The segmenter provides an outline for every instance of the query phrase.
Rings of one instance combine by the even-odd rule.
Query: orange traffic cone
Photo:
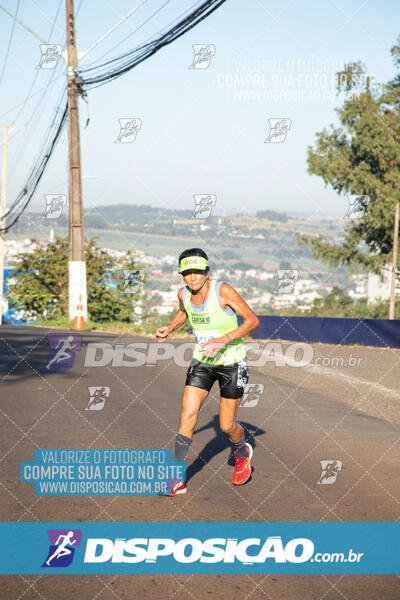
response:
[[[75,330],[85,330],[85,323],[83,309],[82,301],[82,297],[83,296],[79,295],[79,302],[77,306],[76,313],[77,313],[75,317],[74,317],[72,329]]]

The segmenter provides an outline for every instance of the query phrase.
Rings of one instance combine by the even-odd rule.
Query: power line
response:
[[[32,170],[23,188],[6,213],[6,223],[5,227],[0,229],[1,232],[7,233],[18,220],[30,202],[39,184],[48,163],[53,153],[67,120],[68,109],[66,102],[63,111],[57,110],[47,134],[46,139]],[[55,127],[55,133],[50,141],[48,141],[51,131]],[[64,90],[63,97],[66,91]]]
[[[23,101],[18,104],[15,105],[0,115],[0,121],[3,121],[5,117],[21,106],[21,105],[25,102]],[[32,97],[37,95],[38,94],[46,87],[47,87],[47,83],[44,85],[32,94]],[[57,80],[65,76],[60,74],[56,79]]]
[[[23,104],[14,120],[14,121],[18,121],[20,116],[24,109],[26,104],[30,97],[32,91],[36,84],[40,70],[38,69],[36,72],[30,88],[23,103]],[[58,17],[63,0],[60,0],[51,28],[49,34],[49,39],[51,39]],[[46,85],[45,92],[51,82],[52,76]],[[54,77],[55,68],[52,74]],[[43,95],[39,101],[41,102]],[[27,125],[30,120],[26,123]]]
[[[49,89],[52,84],[57,71],[55,67],[49,75],[46,84],[39,90],[40,96],[29,117],[25,123],[26,127],[29,126],[40,107],[43,106],[43,101]],[[13,151],[11,160],[12,162],[17,155],[19,164],[21,164],[21,159],[29,146],[29,142],[39,122],[39,118],[34,124],[33,128],[29,129],[27,135],[23,135],[21,141]],[[29,90],[22,104],[19,109],[17,116],[13,120],[13,122],[18,122],[21,115],[32,96],[32,92],[38,80],[41,69],[36,69],[35,75]],[[59,0],[59,2],[49,33],[48,39],[51,40],[59,15],[63,0]],[[13,139],[21,132],[18,130],[12,138]]]
[[[7,13],[10,16],[14,19],[14,21],[18,23],[27,30],[44,44],[45,44],[49,43],[47,42],[37,34],[28,26],[21,20],[2,5],[0,3],[0,9]]]
[[[6,224],[5,228],[0,228],[1,232],[7,233],[19,219],[29,204],[39,184],[67,121],[68,111],[68,106],[66,100],[67,88],[64,88],[54,116],[40,150],[31,172],[23,188],[8,210],[6,216]],[[58,15],[59,10],[63,0],[60,0],[60,2],[52,28],[51,32],[53,31]],[[39,105],[49,84],[45,88],[45,89],[39,102],[33,112],[30,118],[31,120]],[[50,142],[49,139],[54,127],[56,130]],[[81,1],[75,14],[78,14],[82,4],[83,0]],[[64,103],[64,109],[60,109]]]
[[[90,67],[99,61],[112,52],[121,45],[134,34],[142,28],[146,24],[164,8],[168,4],[173,0],[166,0],[166,2],[151,15],[138,27],[130,33],[124,38],[109,50],[100,57],[91,63],[87,66]]]
[[[89,47],[89,49],[82,53],[80,53],[80,57],[82,58],[85,56],[92,50],[107,37],[118,27],[143,5],[148,0],[141,0],[137,6],[135,7],[125,16],[102,36],[94,43]]]
[[[19,145],[18,144],[17,149],[13,150],[12,159],[13,161],[16,155],[19,163],[21,160],[21,158],[25,153],[29,146],[29,142],[32,136],[40,121],[39,122],[40,116],[34,123],[32,128],[28,131],[27,135],[23,135]],[[38,101],[26,123],[25,122],[26,128],[31,123],[34,117],[39,109],[43,104],[43,100],[54,78],[55,74],[55,69],[54,69],[46,85],[42,89],[42,93]],[[11,138],[14,139],[19,131]],[[16,119],[12,121],[15,122]]]
[[[34,88],[40,71],[38,69],[36,72],[30,88],[24,100],[20,104],[15,106],[7,112],[0,116],[0,120],[1,119],[14,109],[21,107],[17,115],[12,121],[17,121],[22,113],[28,100],[32,97],[32,91]],[[49,39],[51,39],[57,20],[60,10],[64,0],[60,0],[53,22],[51,29],[49,33]],[[52,75],[47,83],[41,88],[36,92],[33,95],[40,93],[41,90],[45,90],[40,99],[38,104],[40,104],[44,95],[48,88],[51,83],[55,73],[55,69],[53,69]],[[84,0],[80,0],[78,8],[76,12],[76,16],[77,18]],[[26,124],[28,124],[37,110],[35,109],[31,116]],[[64,36],[63,47],[65,44],[65,38]],[[63,75],[60,75],[56,78],[58,79]]]
[[[63,100],[66,95],[66,88],[64,90],[57,109],[46,136],[30,174],[23,188],[6,213],[6,221],[4,227],[0,227],[0,231],[3,235],[12,228],[21,216],[30,202],[38,186],[56,146],[67,120],[68,112],[68,105],[64,99],[64,109],[60,112]],[[55,69],[50,79],[44,89],[42,94],[28,121],[32,119],[42,100],[55,74]],[[50,37],[53,32],[63,0],[60,0],[50,33]],[[21,114],[37,79],[37,73],[26,98],[18,114]],[[81,0],[76,14],[78,14],[82,4],[83,0]],[[51,140],[49,141],[51,133],[55,127],[55,132]]]
[[[58,128],[57,121],[59,115],[62,111],[61,107],[65,105],[64,104],[66,99],[66,88],[64,88],[57,104],[57,107],[52,118],[50,125],[47,130],[40,146],[37,154],[37,158],[34,162],[34,165],[40,164],[41,160],[41,155],[45,153],[45,148],[49,145],[49,141],[53,128]],[[11,205],[9,211],[14,210],[15,207],[17,207],[20,201],[17,196],[17,198]],[[33,167],[31,174],[36,170]],[[25,185],[24,189],[30,186]]]
[[[76,19],[80,11],[83,1],[84,0],[80,0],[80,1],[79,5],[75,14],[75,17]]]
[[[91,71],[95,69],[100,69],[114,63],[121,62],[113,70],[104,72],[85,80],[81,78],[78,88],[83,95],[83,85],[102,85],[130,70],[157,52],[163,47],[173,42],[202,21],[223,4],[227,0],[207,0],[200,6],[163,35],[154,40],[118,57],[87,71]],[[30,202],[37,188],[67,120],[68,112],[68,104],[66,104],[61,116],[57,118],[59,111],[55,115],[39,157],[24,187],[12,204],[6,215],[6,226],[0,230],[5,233],[16,223]],[[49,143],[48,139],[54,126],[56,131]],[[58,104],[61,108],[62,102]]]
[[[80,73],[86,73],[108,67],[113,64],[116,66],[113,69],[105,70],[96,75],[82,79],[83,85],[99,87],[109,81],[118,77],[127,72],[157,52],[163,47],[170,44],[190,30],[202,21],[223,4],[227,0],[207,0],[187,17],[183,19],[176,25],[156,39],[135,49],[95,67],[84,69]]]
[[[2,83],[4,76],[5,71],[8,60],[9,53],[11,45],[13,38],[15,26],[15,19],[12,24],[12,26],[9,40],[5,59],[3,63],[3,67],[2,72],[0,78],[0,88]],[[16,10],[17,15],[18,13],[20,4],[20,0],[18,0]]]

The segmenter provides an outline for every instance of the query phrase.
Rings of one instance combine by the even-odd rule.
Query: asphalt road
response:
[[[122,364],[85,367],[88,341],[123,345],[134,342],[153,343],[152,338],[91,332],[82,333],[82,345],[69,372],[41,372],[49,357],[48,328],[2,326],[0,330],[1,431],[0,446],[0,509],[2,521],[397,521],[400,516],[399,432],[400,422],[398,379],[400,351],[314,345],[313,361],[317,357],[360,357],[359,364],[318,366],[280,366],[269,360],[265,366],[250,367],[250,383],[258,384],[259,396],[239,411],[239,418],[252,436],[254,472],[250,483],[238,488],[231,485],[230,446],[218,426],[218,388],[215,384],[201,411],[188,458],[188,494],[173,498],[151,496],[121,497],[35,497],[33,484],[18,481],[20,461],[33,459],[36,448],[172,448],[179,414],[186,369],[171,359],[157,361],[155,365],[129,366]],[[225,598],[234,594],[242,599],[309,600],[398,600],[400,596],[400,576],[326,575],[212,575],[81,576],[17,575],[0,577],[0,598],[32,600],[78,598],[102,600],[116,599]],[[319,484],[322,460],[339,460],[343,465],[334,484]],[[87,410],[90,386],[109,386],[110,392],[102,410]],[[173,340],[175,348],[188,340]]]

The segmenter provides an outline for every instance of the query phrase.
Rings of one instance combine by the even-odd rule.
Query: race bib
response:
[[[219,330],[198,331],[194,330],[194,334],[196,341],[196,350],[198,350],[202,351],[201,346],[203,344],[210,340],[220,337],[220,335]]]

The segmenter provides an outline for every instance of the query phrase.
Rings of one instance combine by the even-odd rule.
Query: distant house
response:
[[[369,273],[368,276],[367,292],[368,298],[368,303],[376,303],[379,299],[386,300],[390,299],[391,278],[391,265],[387,265],[382,269],[381,274]],[[396,276],[396,295],[400,294],[400,277]]]

